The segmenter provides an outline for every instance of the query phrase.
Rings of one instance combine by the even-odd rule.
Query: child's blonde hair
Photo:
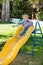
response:
[[[27,14],[23,14],[22,17],[23,19],[26,15],[27,18],[29,18],[29,15]]]

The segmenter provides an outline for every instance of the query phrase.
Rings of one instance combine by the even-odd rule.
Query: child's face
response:
[[[23,20],[28,20],[28,17],[27,16],[23,16]]]

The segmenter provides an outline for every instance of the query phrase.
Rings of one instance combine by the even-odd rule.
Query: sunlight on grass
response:
[[[0,44],[2,44],[2,42],[6,42],[10,37],[14,35],[16,31],[19,26],[18,26],[15,24],[0,24]]]
[[[0,33],[3,34],[8,35],[10,33],[15,33],[15,32],[17,29],[17,27],[13,27],[13,25],[9,25],[8,23],[7,25],[3,24],[5,25],[0,25]]]

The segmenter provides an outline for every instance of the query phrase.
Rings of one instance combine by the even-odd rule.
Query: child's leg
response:
[[[28,29],[29,28],[26,28],[16,37],[19,38],[25,34]]]
[[[24,35],[26,33],[26,29],[24,29],[20,34],[20,36]]]
[[[26,33],[26,32],[25,28],[18,36],[15,37],[20,38]]]

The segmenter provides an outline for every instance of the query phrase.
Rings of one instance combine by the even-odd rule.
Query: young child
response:
[[[24,21],[25,22],[21,25],[24,26],[24,30],[17,36],[15,37],[20,38],[24,35],[25,35],[26,32],[30,26],[33,26],[33,24],[29,19],[29,18],[28,14],[24,14],[22,17]]]

